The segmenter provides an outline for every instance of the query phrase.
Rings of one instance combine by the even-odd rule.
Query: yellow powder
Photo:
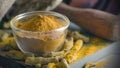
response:
[[[24,48],[25,51],[30,52],[37,54],[48,53],[54,51],[59,50],[59,48],[61,45],[63,43],[66,31],[66,30],[62,31],[50,32],[42,33],[42,34],[37,32],[41,31],[40,32],[44,31],[43,32],[45,31],[54,30],[62,27],[64,24],[59,23],[59,22],[56,18],[56,17],[48,15],[49,16],[45,15],[38,15],[36,16],[35,16],[29,20],[25,22],[22,22],[24,23],[19,25],[18,23],[17,27],[24,30],[36,32],[36,33],[29,32],[28,34],[27,34],[23,32],[18,32],[16,31],[17,36],[15,37],[18,37],[21,42],[19,43],[22,43],[21,47]],[[64,23],[63,21],[62,23]],[[61,20],[60,21],[61,23]]]
[[[24,23],[20,26],[17,27],[20,28],[24,30],[33,31],[47,31],[57,29],[63,26],[63,25],[59,23],[57,19],[53,16],[39,15],[36,16],[28,21]]]

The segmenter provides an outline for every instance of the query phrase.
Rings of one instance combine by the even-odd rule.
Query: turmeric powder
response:
[[[53,16],[39,15],[38,15],[33,18],[29,20],[21,25],[20,25],[17,27],[24,30],[33,31],[47,31],[57,29],[63,26],[63,24],[60,24],[57,20],[57,18],[56,20],[54,16]]]
[[[48,15],[44,15],[40,14],[42,15],[37,15],[33,17],[27,21],[19,24],[20,23],[16,24],[14,23],[15,26],[23,30],[26,30],[26,32],[15,31],[17,39],[19,39],[19,41],[17,41],[21,44],[22,42],[22,45],[19,46],[24,49],[21,49],[26,52],[33,52],[31,53],[42,55],[44,53],[48,53],[50,52],[59,50],[60,46],[63,42],[66,34],[66,30],[64,29],[60,30],[56,30],[57,29],[61,28],[66,25],[65,24],[66,22],[64,20],[56,18],[55,16]],[[57,31],[52,31],[50,30],[55,30]]]

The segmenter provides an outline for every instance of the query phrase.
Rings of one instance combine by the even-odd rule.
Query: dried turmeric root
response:
[[[63,59],[61,60],[62,66],[62,68],[70,68],[69,64],[68,63],[65,59]]]
[[[14,37],[8,37],[8,38],[1,42],[0,43],[0,50],[9,50],[14,49],[18,50],[18,48],[16,43],[14,39]]]
[[[74,45],[71,49],[65,56],[66,61],[70,64],[74,62],[76,59],[77,61],[77,52],[79,51],[83,44],[83,41],[81,40],[77,40]]]
[[[0,42],[6,40],[9,36],[10,35],[2,30],[0,30]]]
[[[68,36],[73,37],[75,41],[76,40],[80,39],[83,40],[85,42],[89,42],[90,40],[88,37],[82,34],[78,31],[70,31],[70,29],[68,32]]]
[[[49,63],[47,66],[47,68],[57,68],[55,63]]]
[[[14,50],[10,50],[6,55],[10,58],[18,60],[23,60],[24,58],[24,53],[23,53],[20,51]]]
[[[74,43],[73,38],[73,37],[68,38],[70,39],[66,39],[62,48],[62,50],[68,51],[72,48]]]
[[[59,62],[59,57],[50,57],[46,58],[42,57],[27,57],[25,60],[25,64],[31,66],[33,66],[37,64],[46,64],[54,62],[52,63],[56,62],[55,63]]]
[[[41,64],[36,64],[35,67],[37,68],[41,68]]]
[[[60,62],[56,63],[49,63],[47,66],[47,68],[70,68],[70,67],[66,60],[62,58]]]
[[[43,56],[55,57],[58,56],[62,58],[66,52],[67,51],[59,51],[57,52],[51,52]]]

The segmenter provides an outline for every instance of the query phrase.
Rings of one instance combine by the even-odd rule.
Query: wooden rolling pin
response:
[[[114,40],[112,41],[116,40],[120,40],[120,18],[118,16],[105,12],[98,10],[93,9],[89,9],[77,8],[69,6],[63,3],[61,4],[54,10],[61,13],[67,16],[70,20],[74,22],[82,28],[96,35],[109,40]]]

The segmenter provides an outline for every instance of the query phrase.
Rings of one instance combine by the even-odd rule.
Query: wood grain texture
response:
[[[0,0],[0,22],[2,18],[6,13],[15,1],[16,0]]]

